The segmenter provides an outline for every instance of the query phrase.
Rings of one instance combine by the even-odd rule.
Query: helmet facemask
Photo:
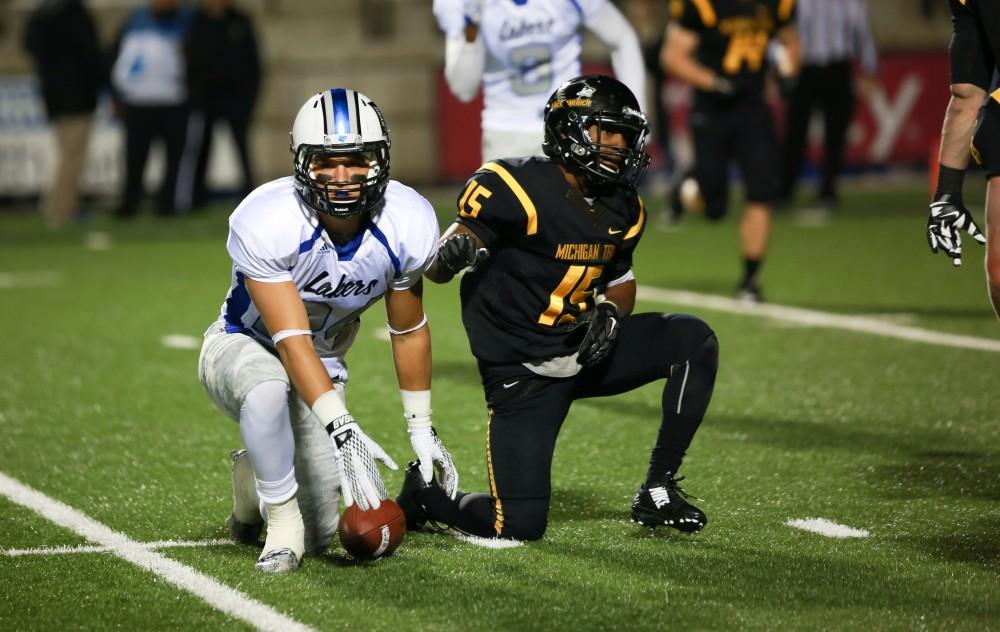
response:
[[[583,178],[589,189],[602,192],[611,187],[635,187],[641,180],[650,162],[649,156],[642,151],[648,130],[644,121],[639,118],[601,111],[581,114],[570,110],[567,114],[565,125],[559,143],[567,165]],[[622,145],[601,143],[602,136],[607,132],[620,134],[624,141]]]
[[[315,211],[337,217],[348,217],[372,210],[383,198],[389,179],[389,155],[387,142],[373,142],[356,145],[299,145],[294,155],[294,174],[296,188],[304,201]],[[354,173],[345,181],[337,181],[329,174],[340,163]]]

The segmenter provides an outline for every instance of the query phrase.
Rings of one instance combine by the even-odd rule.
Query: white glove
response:
[[[334,444],[336,458],[341,478],[341,488],[346,508],[356,502],[363,511],[380,508],[381,500],[388,496],[375,461],[381,461],[388,469],[397,470],[398,466],[378,444],[364,433],[349,413],[335,420],[326,427]]]
[[[451,499],[455,498],[458,488],[458,474],[451,456],[438,436],[433,426],[428,425],[421,427],[412,427],[408,429],[412,446],[418,460],[421,474],[426,483],[431,483],[435,469],[444,490]]]
[[[954,266],[960,266],[962,250],[961,233],[963,229],[978,243],[982,245],[986,243],[986,239],[974,221],[971,214],[960,200],[953,200],[951,195],[945,194],[930,204],[927,226],[927,235],[928,243],[933,253],[943,250],[947,256],[951,258]]]

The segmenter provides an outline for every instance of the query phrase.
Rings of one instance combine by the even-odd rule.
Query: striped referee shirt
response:
[[[866,0],[799,0],[797,4],[797,27],[801,41],[802,63],[806,65],[821,65],[858,59],[863,68],[869,73],[875,73],[877,62],[877,53],[868,18]]]

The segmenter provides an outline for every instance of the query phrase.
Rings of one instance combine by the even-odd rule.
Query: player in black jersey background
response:
[[[950,83],[951,99],[943,120],[937,188],[930,205],[927,226],[927,238],[933,252],[944,251],[956,267],[961,265],[961,233],[964,229],[978,244],[987,243],[986,267],[989,293],[995,311],[1000,317],[1000,90],[991,85],[1000,57],[1000,6],[995,2],[982,2],[978,0],[950,0],[953,26],[953,35],[950,47],[951,74]],[[973,155],[983,168],[988,181],[986,209],[987,236],[983,236],[962,200],[962,188],[965,171],[970,159],[970,140]]]
[[[636,190],[650,159],[642,150],[648,130],[645,116],[629,88],[607,76],[582,76],[563,84],[550,98],[545,111],[545,156],[487,162],[470,178],[458,201],[458,217],[441,241],[436,259],[425,276],[441,284],[471,265],[461,281],[462,317],[482,378],[490,417],[486,444],[490,494],[461,494],[453,501],[438,486],[424,484],[412,463],[399,498],[412,529],[430,519],[478,536],[533,540],[541,538],[547,526],[552,458],[557,436],[574,399],[621,394],[653,381],[667,379],[662,398],[663,411],[646,478],[633,499],[632,519],[648,526],[667,525],[683,531],[699,531],[707,522],[704,512],[690,504],[677,484],[677,470],[709,404],[718,365],[718,341],[706,323],[688,314],[633,313],[636,289],[631,259],[645,227],[646,212]]]
[[[794,25],[795,0],[671,0],[671,20],[667,28],[661,61],[668,73],[695,87],[694,100],[690,116],[695,156],[694,174],[704,200],[706,217],[717,220],[725,215],[728,203],[728,173],[732,160],[739,165],[745,189],[745,206],[740,225],[740,235],[743,275],[737,287],[738,298],[755,304],[763,299],[757,276],[766,254],[770,230],[770,213],[780,185],[780,157],[772,119],[763,97],[769,45],[775,36],[785,50],[786,68],[781,70],[785,76],[795,75],[798,65],[798,41]]]

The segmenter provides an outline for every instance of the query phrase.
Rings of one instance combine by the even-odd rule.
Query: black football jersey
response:
[[[795,0],[671,0],[671,17],[684,28],[699,35],[699,43],[696,50],[696,58],[700,63],[733,82],[740,94],[759,97],[763,92],[765,73],[768,65],[767,54],[770,39],[780,30],[792,22],[795,16]],[[703,102],[719,98],[713,93],[699,91],[695,98]]]
[[[641,199],[633,190],[589,200],[567,182],[558,166],[542,156],[523,159],[507,159],[486,163],[470,179],[458,199],[458,222],[474,232],[490,251],[489,259],[464,275],[461,285],[462,316],[473,354],[482,362],[497,364],[522,363],[569,355],[578,349],[579,337],[570,331],[577,317],[594,306],[594,290],[627,274],[631,270],[633,252],[644,230],[646,215]]]
[[[951,46],[951,83],[970,83],[987,90],[998,87],[993,82],[994,73],[998,70],[997,64],[1000,59],[1000,5],[994,0],[950,0],[953,28],[953,36]],[[1000,90],[995,90],[991,96],[1000,102]]]

